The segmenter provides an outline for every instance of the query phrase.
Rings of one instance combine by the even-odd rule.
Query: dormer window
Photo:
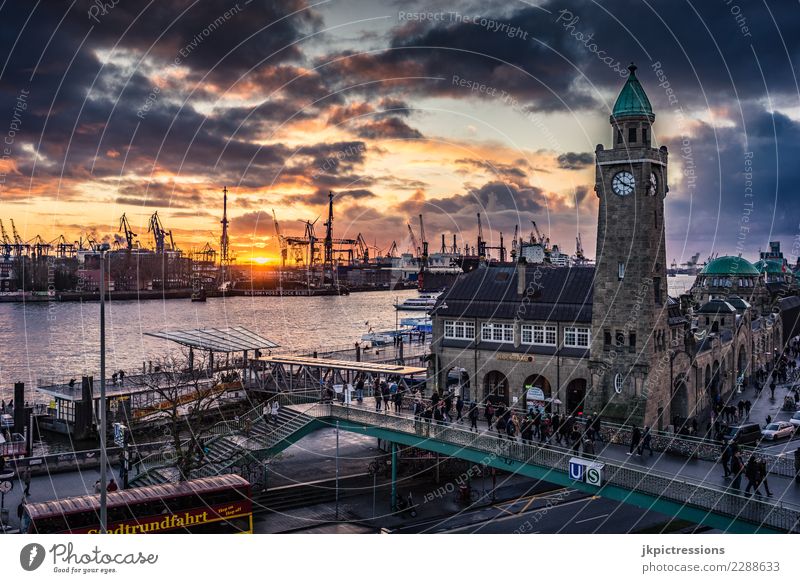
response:
[[[643,128],[642,131],[642,141],[643,143],[647,143],[648,141],[648,132],[647,128]]]
[[[629,135],[628,139],[629,143],[633,143],[636,142],[636,136],[637,130],[635,127],[631,127],[630,129],[629,127]]]

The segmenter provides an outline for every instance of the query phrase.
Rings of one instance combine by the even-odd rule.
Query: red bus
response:
[[[180,482],[130,489],[107,493],[107,533],[112,534],[175,533],[253,533],[251,490],[250,483],[239,475],[228,474]],[[99,533],[100,496],[97,494],[25,504],[19,532],[33,534],[61,533],[66,534]]]

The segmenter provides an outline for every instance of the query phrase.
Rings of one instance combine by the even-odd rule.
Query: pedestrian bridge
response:
[[[800,505],[786,499],[799,495],[788,486],[775,498],[748,497],[723,487],[673,471],[660,471],[657,463],[650,467],[633,467],[623,459],[604,454],[579,457],[570,450],[546,444],[528,444],[499,437],[495,434],[471,432],[458,425],[439,425],[417,420],[410,416],[385,414],[362,407],[313,402],[302,397],[281,394],[276,397],[283,405],[277,424],[267,423],[260,415],[260,406],[238,421],[218,424],[213,431],[218,435],[208,442],[208,463],[196,472],[196,476],[223,473],[240,473],[255,483],[263,483],[264,461],[316,430],[335,426],[342,430],[379,438],[396,445],[411,446],[583,491],[729,532],[800,532]],[[175,477],[168,459],[154,459],[145,460],[144,471],[131,482],[133,486],[170,480]],[[775,491],[778,479],[770,476]],[[600,471],[587,472],[590,466]],[[577,466],[584,465],[582,473]]]

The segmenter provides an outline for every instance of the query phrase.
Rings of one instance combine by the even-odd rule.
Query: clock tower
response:
[[[664,215],[664,201],[667,191],[667,150],[664,145],[657,149],[652,146],[652,126],[655,116],[644,90],[635,73],[637,68],[631,63],[629,76],[616,101],[610,118],[612,147],[596,146],[596,191],[599,200],[596,271],[593,293],[591,362],[592,386],[587,398],[590,409],[619,422],[645,424],[658,429],[662,424],[660,419],[669,406],[669,345],[667,318],[667,290]]]

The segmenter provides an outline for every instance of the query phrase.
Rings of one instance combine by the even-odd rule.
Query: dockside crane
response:
[[[137,247],[137,242],[135,240],[138,235],[134,233],[127,218],[124,212],[120,219],[120,223],[119,225],[118,232],[124,232],[125,237],[126,241],[126,250],[131,251],[136,245]],[[94,243],[93,246],[94,249]]]
[[[585,256],[580,233],[577,234],[576,241],[576,263],[584,263],[587,261]]]
[[[386,254],[386,257],[390,258],[394,258],[396,257],[397,249],[397,242],[393,240]]]
[[[50,250],[50,243],[46,242],[38,233],[35,237],[25,243],[28,248],[32,250],[32,257],[37,260],[48,255]]]
[[[11,257],[12,245],[5,228],[5,227],[0,219],[0,236],[2,239],[3,257],[7,260]]]
[[[427,263],[429,252],[428,242],[426,237],[424,228],[423,215],[419,213],[420,234],[422,246],[422,250],[421,257],[423,267],[427,265]]]
[[[28,255],[30,252],[30,247],[22,239],[19,234],[17,230],[13,219],[9,219],[11,224],[14,243],[14,251],[16,256],[20,257],[23,255]]]
[[[416,236],[410,223],[407,223],[407,226],[411,241],[413,253],[417,257],[421,256],[421,249],[418,244]]]
[[[64,259],[75,256],[76,246],[77,241],[71,243],[67,241],[63,234],[49,242],[50,247],[55,249],[55,255],[57,258]]]
[[[151,216],[148,223],[148,232],[153,234],[154,242],[154,249],[157,254],[163,254],[165,251],[165,241],[167,234],[158,216],[156,211]]]
[[[272,209],[272,213],[275,232],[278,239],[280,252],[281,256],[281,267],[285,267],[288,254],[288,246],[285,238],[282,234],[280,228],[274,209]]]

